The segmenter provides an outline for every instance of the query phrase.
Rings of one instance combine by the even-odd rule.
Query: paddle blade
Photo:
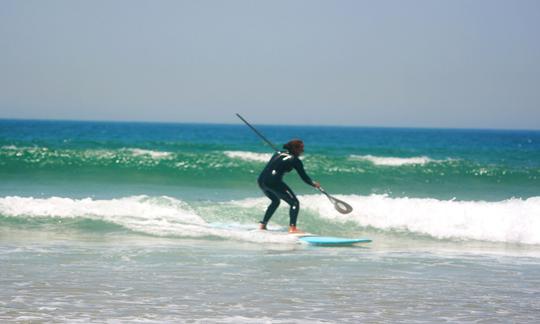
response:
[[[320,191],[327,196],[327,197],[334,206],[335,209],[339,212],[343,214],[347,214],[351,212],[352,212],[353,208],[347,203],[334,197],[329,194],[324,190],[321,188],[319,188],[319,192]]]
[[[347,214],[351,212],[352,212],[353,209],[352,206],[351,206],[345,202],[332,197],[331,201],[333,204],[335,209],[339,212],[343,214]]]

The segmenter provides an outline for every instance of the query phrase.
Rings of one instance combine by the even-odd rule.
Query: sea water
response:
[[[0,322],[150,322],[238,323],[267,322],[277,323],[484,322],[538,322],[540,318],[540,131],[363,128],[256,125],[271,140],[279,145],[294,137],[304,139],[306,150],[303,160],[307,173],[330,193],[352,205],[355,211],[344,216],[336,211],[326,197],[305,185],[293,171],[285,179],[297,194],[302,206],[297,226],[306,231],[323,235],[372,238],[373,243],[350,247],[318,247],[302,244],[287,234],[288,208],[284,202],[271,220],[268,233],[255,230],[269,202],[258,189],[255,179],[273,152],[244,125],[230,125],[39,121],[0,120]]]

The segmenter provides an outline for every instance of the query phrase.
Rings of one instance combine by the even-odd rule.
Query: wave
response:
[[[437,163],[444,162],[444,160],[438,160],[432,159],[426,156],[412,157],[405,158],[397,157],[384,157],[369,155],[365,155],[361,156],[357,155],[351,155],[348,157],[352,160],[368,161],[376,165],[385,166],[392,166],[415,165],[424,165],[428,163]]]
[[[22,156],[25,154],[40,154],[44,157],[66,157],[70,155],[81,155],[86,157],[105,158],[110,158],[120,154],[125,154],[135,156],[149,157],[155,159],[160,159],[170,157],[174,153],[161,151],[136,148],[106,149],[87,149],[83,150],[67,149],[55,149],[37,146],[27,146],[19,147],[14,145],[0,146],[0,149],[8,156]]]
[[[154,159],[158,159],[167,158],[171,157],[173,153],[171,152],[166,152],[150,150],[135,148],[129,148],[125,150],[129,152],[130,152],[135,156],[149,156]]]
[[[320,204],[320,197],[314,196],[304,197],[304,205],[322,217],[339,222],[351,221],[361,226],[387,231],[397,231],[429,236],[438,239],[476,240],[507,243],[540,244],[540,197],[534,197],[526,199],[514,198],[496,202],[443,200],[428,198],[393,198],[383,195],[360,196],[356,195],[338,196],[337,197],[351,204],[355,210],[349,215],[341,215],[334,210],[330,204]]]
[[[186,203],[171,197],[163,196],[159,197],[137,196],[106,200],[95,200],[91,198],[75,199],[58,197],[42,198],[12,196],[0,198],[0,215],[20,221],[32,222],[34,220],[46,221],[50,219],[53,224],[61,224],[61,220],[89,220],[102,222],[103,227],[107,227],[107,224],[114,224],[135,232],[162,237],[176,237],[189,238],[212,237],[252,242],[277,243],[294,243],[294,238],[269,232],[267,233],[256,231],[257,225],[253,223],[249,224],[222,223],[218,222],[209,223],[200,216]]]
[[[505,243],[540,244],[540,197],[521,199],[515,198],[496,202],[444,200],[428,198],[392,198],[385,195],[360,196],[356,195],[335,195],[353,206],[354,211],[346,215],[339,214],[322,195],[304,195],[299,197],[303,213],[312,216],[301,215],[302,227],[315,228],[318,234],[332,233],[339,224],[357,224],[355,231],[364,231],[369,228],[391,233],[398,232],[414,236],[428,236],[435,239],[476,240]],[[89,220],[120,226],[131,231],[156,236],[179,237],[211,237],[251,242],[280,243],[294,243],[294,239],[283,233],[285,228],[274,224],[281,218],[286,219],[286,207],[281,208],[270,227],[277,231],[261,232],[256,230],[258,218],[263,214],[268,202],[267,198],[250,198],[225,202],[203,202],[193,205],[171,197],[132,196],[123,198],[105,200],[60,198],[6,197],[0,199],[0,220],[9,224],[39,220],[57,226],[59,220]]]
[[[269,161],[272,155],[273,154],[265,153],[259,153],[244,151],[224,151],[223,153],[230,158],[236,158],[247,161],[265,162]]]
[[[9,145],[0,147],[0,169],[9,170],[10,174],[19,174],[25,177],[28,170],[44,170],[56,172],[60,174],[85,171],[95,173],[98,178],[103,173],[105,177],[109,177],[111,173],[150,172],[154,175],[159,173],[175,177],[181,171],[183,176],[188,175],[196,178],[203,174],[221,175],[235,173],[237,178],[242,178],[248,173],[257,172],[271,157],[271,153],[260,153],[249,151],[237,151],[209,149],[200,151],[188,149],[166,151],[141,148],[51,148],[35,146],[21,147]],[[536,181],[538,172],[537,168],[517,168],[505,165],[480,164],[466,160],[454,159],[437,160],[424,156],[404,158],[362,155],[335,156],[319,154],[304,156],[306,168],[314,175],[359,175],[358,180],[366,181],[362,174],[373,175],[372,180],[376,182],[385,176],[398,177],[408,176],[407,181],[433,181],[432,177],[440,177],[443,181],[444,176],[450,174],[470,180],[478,177],[509,181],[513,183],[520,182],[524,184]],[[403,166],[405,165],[428,165],[423,168],[382,168],[378,166]],[[358,163],[366,160],[368,164]]]
[[[245,161],[267,162],[272,155],[261,153],[234,151],[210,151],[204,152],[182,151],[174,152],[136,148],[99,149],[93,148],[68,149],[64,148],[51,148],[35,146],[21,147],[11,145],[0,147],[0,166],[9,166],[13,169],[22,169],[29,168],[65,170],[65,167],[82,167],[117,168],[137,170],[146,169],[152,169],[158,171],[168,171],[192,169],[200,170],[217,169],[229,169],[233,167],[242,168]]]
[[[476,240],[495,242],[529,244],[540,244],[540,197],[521,199],[515,198],[497,202],[442,200],[427,198],[393,198],[383,195],[360,196],[356,195],[335,195],[355,208],[352,213],[345,215],[341,214],[334,210],[333,206],[319,195],[308,195],[299,197],[303,208],[330,222],[337,223],[353,222],[363,228],[372,228],[385,231],[409,233],[415,235],[429,236],[436,239]],[[264,209],[267,203],[267,199],[247,199],[235,202],[239,207]]]

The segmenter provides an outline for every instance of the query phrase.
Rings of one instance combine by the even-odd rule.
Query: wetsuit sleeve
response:
[[[302,161],[300,159],[296,158],[294,162],[294,167],[302,179],[305,183],[311,186],[314,186],[313,182],[309,176],[307,174],[304,169]]]

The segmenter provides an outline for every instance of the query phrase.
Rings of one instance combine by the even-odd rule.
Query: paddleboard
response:
[[[281,231],[264,230],[276,234],[292,236],[296,237],[301,243],[305,243],[313,245],[324,246],[349,246],[354,244],[367,243],[373,242],[371,239],[361,238],[343,238],[339,237],[323,236],[306,232],[293,233],[289,233]]]
[[[299,240],[306,243],[314,245],[331,246],[343,246],[352,245],[358,243],[368,243],[373,242],[369,239],[361,238],[344,238],[324,236],[314,236],[308,235],[310,236],[303,236],[299,237]]]

